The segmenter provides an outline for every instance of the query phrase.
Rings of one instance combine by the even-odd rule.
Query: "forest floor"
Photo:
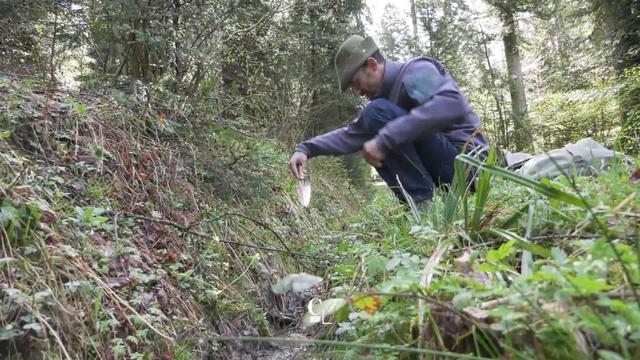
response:
[[[346,358],[408,358],[427,356],[438,358],[637,358],[640,354],[640,256],[638,238],[640,191],[634,168],[616,165],[594,177],[564,177],[535,183],[488,163],[482,165],[475,195],[462,186],[438,193],[427,213],[401,206],[384,188],[377,188],[366,201],[350,190],[343,167],[332,159],[315,162],[311,208],[301,208],[296,199],[296,185],[286,170],[287,153],[277,143],[250,136],[224,122],[206,121],[206,126],[191,119],[173,119],[117,89],[96,89],[79,92],[47,91],[41,82],[0,74],[0,216],[2,248],[0,259],[0,356],[17,359],[60,358],[142,359],[239,358],[245,359]]]

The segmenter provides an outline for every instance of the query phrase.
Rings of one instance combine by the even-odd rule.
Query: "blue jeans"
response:
[[[435,186],[452,183],[454,172],[454,160],[461,150],[455,146],[441,133],[433,133],[423,135],[412,143],[404,144],[394,149],[386,155],[381,168],[376,168],[379,174],[400,201],[407,202],[399,186],[397,179],[398,178],[406,192],[417,202],[428,200],[433,197]],[[407,114],[406,110],[385,99],[374,99],[364,109],[361,114],[364,128],[369,132],[375,134],[388,123],[401,116]]]

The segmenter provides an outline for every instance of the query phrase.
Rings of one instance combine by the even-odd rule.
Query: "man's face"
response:
[[[366,96],[369,100],[373,99],[378,90],[382,81],[382,67],[372,58],[368,58],[367,65],[360,68],[355,75],[350,87],[353,94],[357,96]]]

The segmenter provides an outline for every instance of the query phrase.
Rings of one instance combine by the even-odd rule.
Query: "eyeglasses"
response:
[[[357,95],[356,92],[357,89],[359,93],[361,83],[359,76],[359,73],[363,71],[363,70],[362,66],[356,73],[349,87],[351,91],[354,95]]]

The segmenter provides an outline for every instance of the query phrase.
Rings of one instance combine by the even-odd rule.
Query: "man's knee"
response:
[[[375,99],[369,102],[362,112],[361,116],[365,128],[372,132],[376,132],[386,125],[389,122],[407,113],[407,111],[400,107],[385,99],[379,98],[381,99]]]

